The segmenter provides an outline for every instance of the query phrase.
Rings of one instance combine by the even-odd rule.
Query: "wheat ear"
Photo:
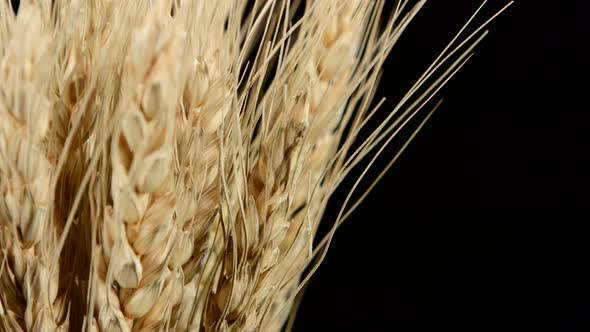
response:
[[[177,245],[173,248],[174,256],[182,260],[185,280],[182,302],[173,316],[173,327],[178,331],[199,328],[205,297],[197,297],[198,289],[205,289],[213,276],[214,268],[219,259],[220,239],[216,237],[215,229],[219,229],[219,210],[222,197],[219,163],[221,153],[219,131],[222,127],[230,106],[236,79],[232,75],[230,67],[234,58],[232,51],[233,44],[230,29],[225,29],[224,26],[233,2],[224,0],[216,2],[199,2],[183,1],[178,3],[179,14],[177,19],[188,27],[186,46],[186,60],[183,71],[185,75],[181,108],[177,113],[176,128],[177,192]],[[193,21],[191,17],[208,17],[208,20]]]
[[[104,259],[106,271],[101,271],[104,284],[98,295],[98,323],[102,330],[138,331],[162,328],[166,315],[179,300],[183,277],[177,259],[168,255],[175,239],[171,234],[174,224],[173,212],[175,208],[174,181],[172,169],[175,95],[178,76],[179,47],[182,34],[175,31],[172,24],[167,24],[165,13],[160,7],[154,6],[148,12],[139,29],[134,32],[128,49],[122,76],[123,93],[118,110],[122,115],[122,122],[114,131],[111,150],[112,160],[112,177],[111,192],[114,206],[105,210],[102,235]],[[112,290],[113,281],[118,285],[115,295]]]
[[[309,6],[310,13],[306,20],[308,30],[299,33],[305,37],[294,42],[293,50],[284,61],[281,77],[286,81],[277,80],[267,95],[278,106],[269,126],[274,127],[262,143],[262,151],[257,164],[252,171],[253,181],[249,189],[256,201],[261,220],[268,216],[264,226],[272,229],[261,242],[266,244],[259,259],[262,271],[268,271],[258,280],[253,296],[256,302],[262,304],[256,310],[262,318],[257,324],[266,330],[279,331],[289,312],[283,309],[291,305],[287,303],[298,283],[298,275],[307,263],[315,230],[323,212],[322,206],[311,202],[310,192],[316,191],[314,197],[325,196],[326,189],[320,183],[321,175],[334,154],[338,140],[336,129],[342,119],[345,103],[351,94],[350,77],[357,61],[361,36],[367,25],[368,4],[357,1],[317,2],[314,7]]]
[[[48,10],[43,3],[24,2],[14,25],[11,40],[3,44],[1,69],[0,127],[0,224],[7,227],[2,227],[0,241],[4,250],[1,267],[2,297],[0,306],[2,325],[7,330],[45,331],[63,329],[63,309],[57,300],[58,292],[58,270],[51,271],[49,267],[53,254],[55,231],[51,216],[52,200],[51,182],[54,176],[54,162],[50,157],[46,143],[50,108],[48,90],[50,70],[44,61],[51,60],[51,40],[47,30]]]

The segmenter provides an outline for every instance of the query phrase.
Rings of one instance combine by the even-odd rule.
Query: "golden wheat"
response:
[[[455,38],[378,128],[365,129],[378,107],[370,108],[384,59],[425,2],[396,1],[391,13],[383,14],[384,0],[325,0],[211,1],[165,0],[144,2],[23,0],[16,16],[5,0],[0,6],[0,331],[281,331],[291,314],[297,295],[321,262],[335,230],[358,204],[349,205],[349,196],[331,230],[314,248],[314,239],[331,194],[355,166],[367,158],[368,164],[352,191],[391,140],[467,60],[486,23],[458,44]],[[366,140],[354,145],[358,136],[369,129]]]

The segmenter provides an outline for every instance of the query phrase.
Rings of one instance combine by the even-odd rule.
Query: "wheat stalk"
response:
[[[355,187],[392,139],[468,59],[483,25],[457,45],[455,38],[379,127],[365,128],[378,107],[370,108],[384,60],[424,2],[396,2],[389,17],[383,15],[384,0],[328,0],[210,1],[164,0],[147,2],[26,0],[21,4],[16,17],[4,1],[0,7],[0,250],[0,331],[82,330],[87,331],[280,331],[290,316],[298,294],[319,265],[336,229],[357,205],[348,208],[349,195],[331,231],[314,247],[313,242],[330,196],[356,165],[370,160]],[[369,130],[366,140],[356,143],[360,133]]]

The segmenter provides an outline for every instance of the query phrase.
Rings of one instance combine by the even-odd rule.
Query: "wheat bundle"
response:
[[[373,161],[405,125],[467,60],[482,27],[460,44],[451,43],[380,126],[373,128],[361,144],[355,142],[376,110],[371,104],[384,59],[424,2],[398,1],[388,15],[383,14],[384,1],[347,0],[191,1],[187,0],[129,1],[98,1],[28,0],[21,3],[16,15],[5,0],[0,8],[0,331],[187,331],[280,331],[290,315],[296,296],[321,261],[336,228],[357,204],[344,213],[348,198],[330,233],[314,247],[314,239],[331,194],[356,165],[368,157]]]

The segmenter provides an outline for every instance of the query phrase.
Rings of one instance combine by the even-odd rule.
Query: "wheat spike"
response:
[[[51,223],[51,181],[54,175],[54,162],[51,158],[46,144],[50,106],[48,97],[49,71],[44,61],[51,58],[51,40],[47,30],[47,9],[40,4],[25,2],[21,8],[21,13],[16,19],[10,40],[2,43],[0,115],[0,192],[2,196],[0,203],[0,234],[3,253],[1,282],[3,291],[1,300],[3,313],[0,317],[4,329],[35,331],[56,330],[64,328],[61,315],[63,310],[58,299],[58,270],[50,271],[54,229]],[[23,41],[21,36],[27,36]]]
[[[178,19],[185,22],[189,28],[187,36],[187,61],[183,70],[186,74],[185,84],[183,88],[181,110],[177,113],[176,158],[178,162],[177,193],[178,203],[177,226],[177,244],[173,250],[173,255],[182,261],[184,274],[184,286],[182,302],[173,315],[175,329],[181,331],[200,323],[200,319],[191,313],[195,310],[200,313],[203,303],[196,303],[196,290],[204,286],[211,276],[210,268],[206,269],[204,263],[208,258],[212,265],[218,258],[214,256],[214,246],[219,247],[219,242],[214,243],[214,227],[218,227],[221,188],[219,177],[220,139],[218,132],[222,126],[229,109],[235,81],[231,75],[230,68],[232,57],[231,35],[223,27],[231,5],[232,1],[206,2],[196,2],[184,1],[179,4],[180,15]],[[211,19],[192,22],[191,17],[209,17]]]
[[[173,161],[174,112],[176,87],[178,76],[178,62],[180,58],[180,38],[182,34],[176,31],[173,24],[168,24],[161,8],[154,6],[148,11],[144,21],[132,36],[125,60],[122,77],[123,93],[118,111],[122,114],[121,124],[115,129],[111,146],[112,164],[111,194],[114,206],[104,211],[103,241],[106,269],[105,283],[108,290],[115,281],[118,288],[117,296],[120,308],[112,316],[99,314],[99,327],[108,330],[113,329],[112,322],[117,321],[117,329],[138,331],[157,329],[163,322],[163,313],[170,310],[180,299],[174,288],[183,285],[177,281],[180,263],[169,255],[175,240],[172,231],[175,222],[173,216],[175,207],[174,182],[172,169]],[[98,311],[103,313],[111,309],[107,300]],[[125,325],[121,321],[121,314],[128,320]]]

